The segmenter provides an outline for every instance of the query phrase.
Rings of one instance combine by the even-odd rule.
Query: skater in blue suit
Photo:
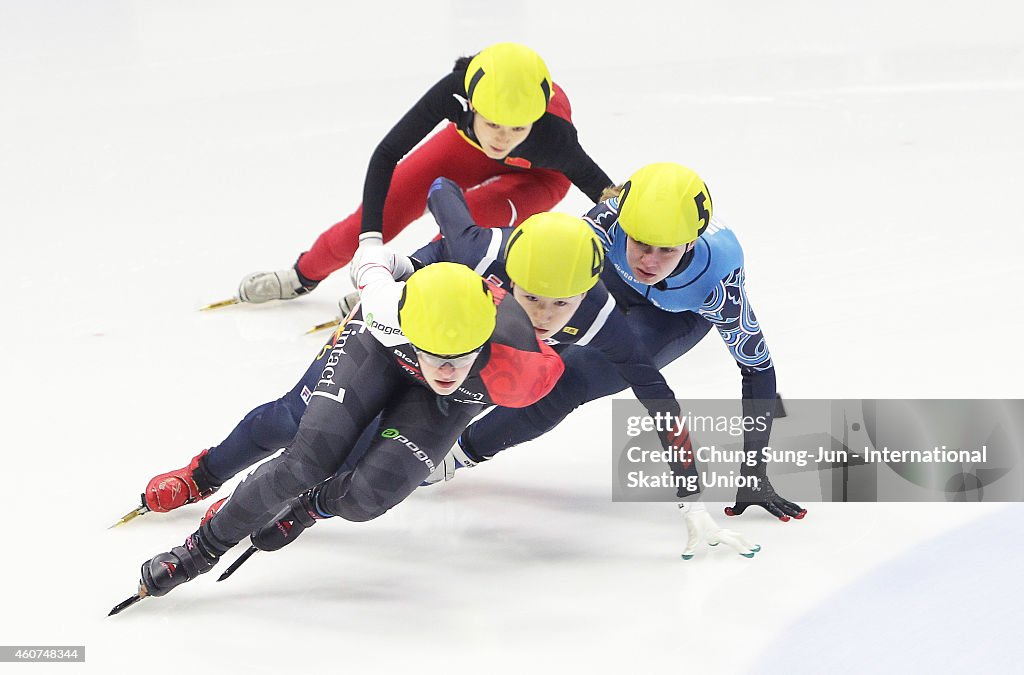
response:
[[[598,204],[585,217],[601,241],[608,257],[601,279],[625,315],[634,333],[657,367],[662,368],[684,355],[715,327],[741,372],[744,416],[768,419],[767,428],[744,433],[744,451],[758,455],[768,442],[776,399],[776,375],[771,355],[745,290],[743,251],[734,233],[714,217],[710,191],[696,172],[675,163],[657,163],[638,170],[623,187],[620,195]],[[473,464],[488,460],[506,448],[535,438],[551,429],[581,404],[622,391],[627,385],[598,350],[576,346],[561,353],[567,369],[553,391],[538,403],[520,410],[496,410],[467,428],[446,464]],[[727,515],[740,515],[748,506],[757,505],[783,521],[802,518],[807,511],[775,493],[762,462],[753,467],[743,463],[743,474],[758,476],[757,487],[740,489],[734,506],[726,509]]]

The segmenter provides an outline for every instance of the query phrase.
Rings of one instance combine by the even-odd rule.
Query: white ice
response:
[[[1024,19],[1011,0],[964,2],[538,2],[534,0],[348,3],[2,0],[0,8],[0,244],[5,291],[2,339],[4,447],[0,571],[0,644],[87,646],[85,666],[34,666],[42,672],[294,672],[313,667],[334,672],[876,672],[1017,670],[1024,651],[1012,627],[1019,624],[1023,508],[996,504],[810,504],[806,520],[781,524],[758,512],[727,522],[764,546],[753,561],[715,548],[683,563],[684,528],[674,505],[612,503],[607,401],[585,406],[554,432],[438,487],[422,491],[371,524],[324,523],[284,552],[258,555],[223,585],[212,574],[110,619],[106,610],[135,591],[139,563],[191,533],[206,504],[105,529],[135,502],[147,479],[219,441],[248,409],[289,389],[322,340],[301,331],[331,316],[348,283],[341,273],[300,302],[198,313],[198,306],[230,295],[244,272],[285,267],[324,229],[356,207],[370,151],[408,106],[460,56],[505,39],[537,48],[571,97],[583,144],[616,179],[651,161],[675,160],[699,169],[714,191],[716,210],[745,245],[750,295],[771,346],[782,392],[789,397],[1020,398],[1021,266],[1024,159]],[[713,335],[665,372],[681,397],[737,397],[740,378],[720,340]],[[409,251],[433,234],[424,218],[397,241]],[[589,201],[575,189],[559,208],[582,213]]]

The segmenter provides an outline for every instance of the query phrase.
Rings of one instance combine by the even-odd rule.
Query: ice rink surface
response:
[[[372,148],[406,109],[461,56],[497,41],[516,40],[538,49],[571,99],[584,147],[619,181],[648,162],[672,160],[697,168],[714,191],[716,211],[735,231],[746,251],[748,288],[787,397],[1021,398],[1019,347],[1024,299],[1020,291],[1024,164],[1024,18],[1016,2],[991,2],[565,2],[305,3],[5,0],[0,3],[0,241],[5,283],[2,340],[5,452],[0,489],[4,527],[0,573],[0,645],[86,645],[85,665],[0,665],[0,672],[296,672],[311,668],[333,672],[994,672],[1018,669],[1024,653],[1018,636],[1024,508],[997,504],[810,504],[807,519],[782,525],[759,511],[727,523],[764,546],[753,561],[714,548],[684,563],[685,527],[674,505],[611,503],[610,402],[586,405],[549,435],[413,497],[372,523],[325,522],[282,553],[257,555],[226,584],[210,575],[109,619],[107,609],[134,591],[141,561],[180,542],[197,524],[205,504],[104,529],[132,506],[148,479],[220,440],[247,410],[288,390],[321,344],[303,329],[331,317],[349,281],[340,273],[300,302],[199,313],[197,307],[230,295],[245,272],[286,267],[326,227],[355,209]],[[714,334],[665,372],[681,398],[738,397],[740,375]],[[423,218],[396,241],[407,252],[431,237],[435,226]],[[558,208],[581,213],[590,202],[574,189]]]

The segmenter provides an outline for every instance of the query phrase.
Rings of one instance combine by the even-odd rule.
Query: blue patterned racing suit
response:
[[[744,288],[743,251],[734,233],[714,218],[671,275],[652,287],[636,281],[626,261],[626,234],[618,223],[618,203],[615,197],[595,207],[584,216],[601,240],[608,256],[602,280],[624,314],[637,338],[658,368],[663,368],[690,350],[715,326],[742,374],[743,415],[753,417],[764,416],[769,422],[764,429],[744,433],[744,449],[757,452],[768,442],[776,394],[776,379],[771,355]],[[471,459],[487,459],[509,447],[535,438],[550,430],[581,404],[622,391],[628,385],[600,351],[587,347],[574,347],[560,353],[567,369],[551,393],[534,405],[517,410],[495,409],[491,414],[475,422],[461,435],[462,448]],[[751,469],[744,464],[743,472],[764,470],[763,465]]]

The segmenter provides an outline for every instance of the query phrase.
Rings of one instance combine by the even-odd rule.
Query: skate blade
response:
[[[200,308],[200,311],[206,311],[239,304],[242,303],[240,299],[234,297],[228,299],[212,303],[204,306]]]
[[[344,318],[337,318],[333,320],[316,325],[306,331],[306,334],[310,334],[324,329],[340,327],[344,327],[355,315],[361,305],[361,301],[355,304]]]
[[[259,550],[255,546],[251,546],[231,564],[217,580],[219,582],[223,581],[230,577],[235,571],[255,553]]]
[[[336,327],[342,324],[342,320],[337,318],[330,321],[318,324],[312,327],[305,331],[305,334],[311,334],[325,329],[332,328]]]
[[[148,596],[145,586],[140,584],[139,589],[135,595],[131,596],[125,600],[113,607],[108,614],[109,617],[117,614],[138,602]]]
[[[112,525],[107,528],[112,529],[122,525],[132,520],[137,517],[149,512],[151,510],[144,504],[128,513]]]

